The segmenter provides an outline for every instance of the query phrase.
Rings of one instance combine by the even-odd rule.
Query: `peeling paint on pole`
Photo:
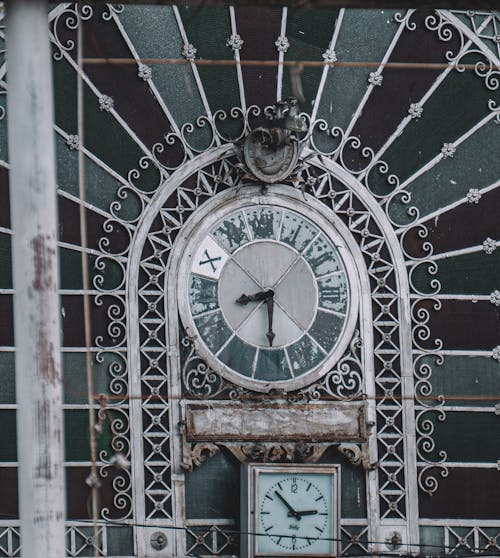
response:
[[[21,556],[28,558],[63,558],[65,554],[64,526],[65,508],[63,453],[62,378],[60,347],[60,321],[58,286],[57,207],[53,126],[51,59],[48,33],[47,2],[40,0],[14,0],[7,5],[8,112],[8,132],[10,163],[10,190],[13,243],[14,316],[16,351],[17,432],[19,465],[19,502],[21,522]]]

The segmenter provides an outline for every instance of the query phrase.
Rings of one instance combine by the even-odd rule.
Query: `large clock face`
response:
[[[179,305],[181,317],[196,341],[198,350],[207,360],[210,366],[237,383],[263,391],[273,387],[306,384],[311,373],[318,377],[332,360],[353,321],[353,308],[350,281],[339,247],[338,235],[291,208],[269,203],[261,205],[247,205],[222,215],[207,229],[193,236],[186,255],[184,296]]]
[[[255,547],[257,555],[288,555],[292,554],[309,555],[331,555],[334,547],[333,541],[334,511],[334,487],[332,474],[322,473],[298,472],[261,472],[259,476],[256,497],[256,512],[255,529],[257,533]]]

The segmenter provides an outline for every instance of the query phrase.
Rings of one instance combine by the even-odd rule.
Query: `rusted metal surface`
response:
[[[22,556],[32,558],[42,557],[61,558],[65,556],[64,529],[65,506],[64,489],[62,407],[62,370],[61,366],[58,285],[57,226],[55,169],[54,159],[51,63],[47,23],[47,2],[39,0],[17,0],[7,4],[7,53],[9,68],[8,123],[9,152],[11,168],[10,183],[13,238],[14,321],[15,325],[16,359],[17,432],[19,469],[19,492]]]
[[[184,404],[185,420],[185,437],[190,442],[211,441],[215,442],[230,441],[305,441],[311,442],[354,441],[364,441],[366,437],[364,402],[338,402],[297,404],[282,402],[245,404],[222,401],[203,404],[187,402]]]

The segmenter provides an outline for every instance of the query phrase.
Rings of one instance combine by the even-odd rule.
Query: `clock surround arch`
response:
[[[403,394],[399,402],[391,395],[397,371],[389,370],[389,380],[384,379],[385,369],[378,373],[378,390],[385,385],[390,403],[396,402],[402,414],[403,426],[397,442],[399,449],[394,450],[394,435],[385,427],[386,432],[378,433],[376,427],[376,416],[384,412],[385,399],[376,403],[376,410],[369,406],[368,419],[372,428],[371,440],[378,441],[383,455],[377,455],[377,444],[370,442],[367,457],[369,463],[376,463],[386,475],[393,465],[395,456],[399,461],[399,476],[393,483],[400,495],[394,499],[394,490],[381,477],[378,470],[371,468],[367,471],[367,490],[378,497],[369,496],[368,523],[369,536],[373,540],[382,540],[388,530],[401,529],[403,541],[418,542],[416,498],[417,481],[407,470],[413,471],[416,463],[416,455],[411,445],[405,443],[404,436],[414,428],[413,396],[413,380],[411,372],[411,346],[409,288],[402,251],[390,221],[374,196],[349,172],[338,164],[306,148],[303,152],[307,159],[307,168],[319,170],[339,182],[347,193],[342,198],[350,208],[338,211],[356,234],[363,233],[355,223],[374,223],[378,229],[375,245],[385,247],[395,287],[381,283],[374,289],[386,287],[395,305],[399,347],[393,351],[403,371],[396,384]],[[144,208],[131,241],[129,264],[127,268],[127,316],[128,348],[130,357],[129,374],[130,389],[132,396],[131,415],[139,419],[148,406],[159,407],[149,400],[141,401],[141,388],[144,376],[133,372],[141,369],[148,347],[140,343],[139,322],[139,308],[133,297],[140,297],[139,270],[149,267],[149,261],[143,262],[144,245],[150,241],[151,229],[167,201],[190,177],[198,176],[198,180],[206,179],[207,169],[211,168],[216,182],[220,178],[215,169],[217,165],[234,170],[234,156],[237,149],[233,144],[225,144],[206,151],[181,167],[170,176],[162,181],[162,185]],[[144,518],[145,524],[158,525],[156,518],[175,517],[175,510],[184,510],[184,475],[178,462],[174,463],[165,455],[165,462],[172,471],[170,486],[167,490],[172,503],[173,511],[167,511],[159,504],[146,510],[146,498],[154,499],[154,494],[149,495],[140,471],[147,463],[143,435],[144,427],[132,428],[133,469],[136,468],[135,489],[147,497],[135,499],[136,516]],[[176,404],[168,408],[169,424],[164,433],[172,445],[168,455],[181,455],[181,437],[177,427],[181,418]],[[180,383],[165,370],[163,385],[168,384],[168,401],[175,401],[182,398]],[[166,348],[167,369],[171,368],[179,359],[178,344],[169,344]],[[170,534],[171,542],[182,554],[185,542],[182,537]],[[367,392],[368,400],[376,402],[374,381]],[[144,540],[137,543],[146,553],[148,546],[147,531],[145,527]],[[234,182],[225,187],[238,191]],[[188,202],[188,208],[191,214],[196,208]],[[162,264],[162,275],[168,266],[168,261]],[[334,206],[332,199],[326,199],[326,205]],[[363,210],[353,209],[355,203],[362,206]],[[366,263],[368,254],[365,246],[363,253]],[[388,502],[400,502],[393,505],[387,507]],[[378,258],[372,257],[373,262],[376,266]],[[373,300],[373,283],[370,292]],[[398,452],[403,452],[404,456],[398,457]],[[179,230],[184,222],[181,218]]]

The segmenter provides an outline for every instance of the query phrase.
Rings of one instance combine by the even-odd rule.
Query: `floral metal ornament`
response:
[[[187,60],[195,60],[196,56],[197,50],[191,43],[185,43],[182,49],[182,56]]]
[[[241,50],[242,46],[245,43],[239,34],[232,34],[228,39],[226,43],[226,46],[230,47],[233,51],[237,51]]]
[[[474,204],[478,204],[482,196],[479,190],[475,188],[470,188],[466,195],[467,202],[471,204],[474,203]]]
[[[99,97],[99,109],[102,111],[110,112],[114,107],[114,101],[112,97],[105,95],[103,95]]]
[[[76,150],[78,149],[80,144],[78,135],[69,135],[66,140],[66,144],[70,150]]]
[[[443,156],[443,158],[451,158],[453,157],[455,152],[456,152],[456,148],[453,143],[444,143],[441,149],[441,152]]]
[[[335,50],[331,47],[330,47],[322,54],[322,58],[323,58],[325,62],[330,63],[338,61],[337,56]]]
[[[490,298],[489,299],[491,303],[492,304],[496,306],[500,306],[500,292],[499,290],[495,290],[490,294]]]
[[[482,246],[485,253],[489,255],[491,254],[496,250],[497,246],[496,241],[489,237],[483,242]]]
[[[500,344],[492,349],[492,358],[497,361],[500,362]]]
[[[140,63],[138,67],[138,76],[139,78],[145,80],[143,81],[148,81],[152,76],[152,69],[148,66],[144,64]]]
[[[383,77],[380,73],[376,72],[371,72],[368,79],[368,83],[369,83],[374,86],[381,86],[383,81]]]
[[[290,45],[289,41],[286,36],[280,35],[275,42],[275,45],[280,53],[286,53]]]
[[[414,119],[417,119],[421,117],[423,113],[423,108],[420,104],[416,103],[411,103],[407,113]]]

